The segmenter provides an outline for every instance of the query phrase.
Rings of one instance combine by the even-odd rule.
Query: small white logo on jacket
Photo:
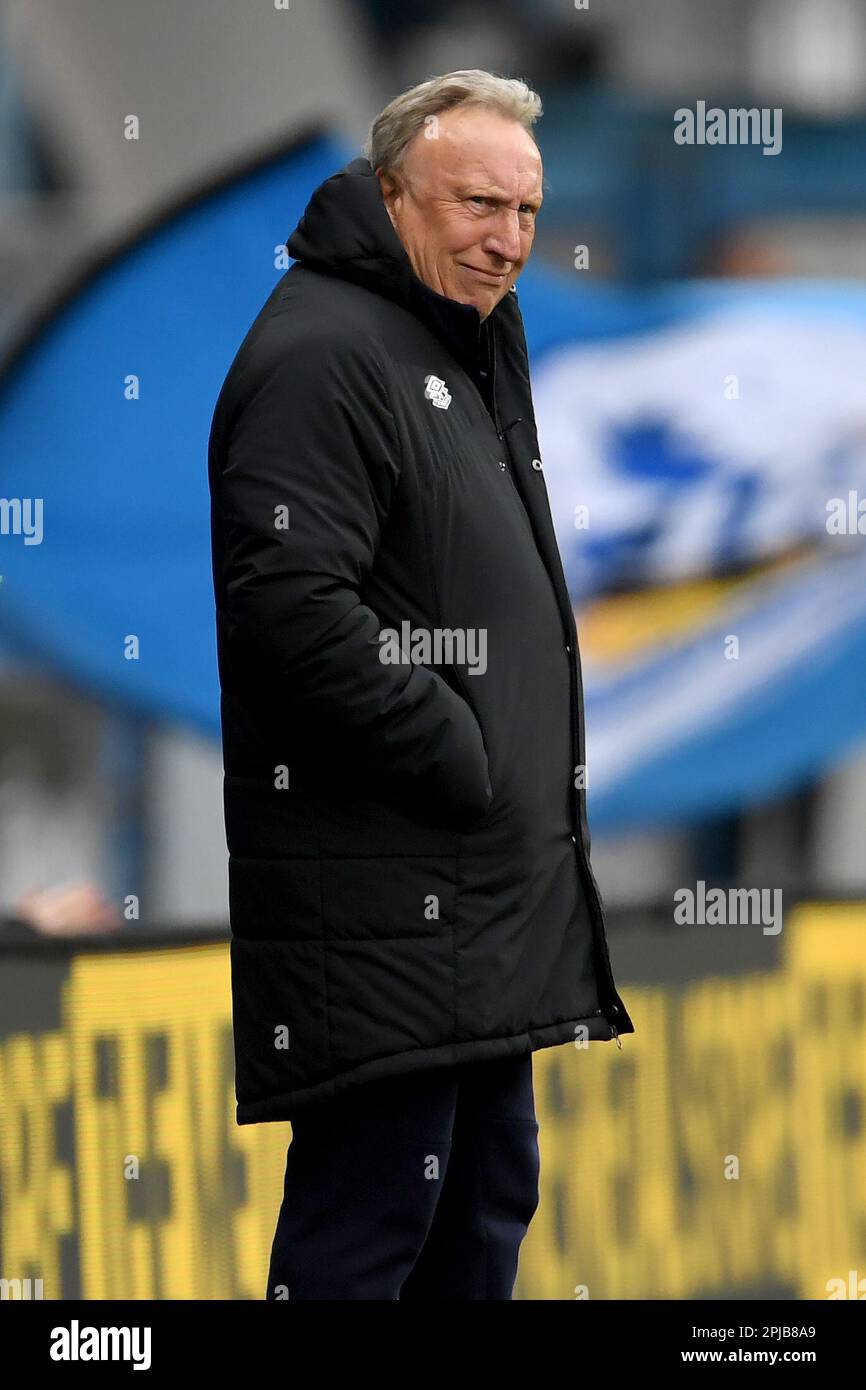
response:
[[[451,396],[444,381],[433,374],[425,376],[425,396],[436,408],[447,409],[451,402]]]

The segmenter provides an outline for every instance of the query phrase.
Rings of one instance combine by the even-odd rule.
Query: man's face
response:
[[[480,106],[456,107],[433,119],[410,143],[399,171],[377,171],[385,204],[416,275],[430,288],[448,298],[476,307],[484,320],[514,284],[529,255],[534,238],[536,217],[542,201],[542,163],[535,141],[519,123]]]

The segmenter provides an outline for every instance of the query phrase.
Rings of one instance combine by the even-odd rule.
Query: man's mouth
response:
[[[500,284],[507,278],[507,272],[494,272],[466,263],[458,263],[480,276],[489,283]]]

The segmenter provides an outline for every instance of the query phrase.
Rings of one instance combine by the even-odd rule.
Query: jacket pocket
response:
[[[485,731],[481,716],[469,693],[468,680],[456,666],[451,668],[458,691],[465,703],[477,727],[484,753],[486,784],[487,789],[486,804],[476,812],[469,811],[463,818],[460,825],[461,831],[471,830],[484,821],[495,799],[496,789],[492,782],[491,774],[488,737]]]

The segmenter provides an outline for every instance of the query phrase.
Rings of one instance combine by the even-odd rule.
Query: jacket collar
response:
[[[418,318],[439,338],[461,365],[474,376],[484,359],[489,357],[491,315],[483,322],[475,306],[463,304],[438,294],[412,273],[410,283],[410,306]]]

